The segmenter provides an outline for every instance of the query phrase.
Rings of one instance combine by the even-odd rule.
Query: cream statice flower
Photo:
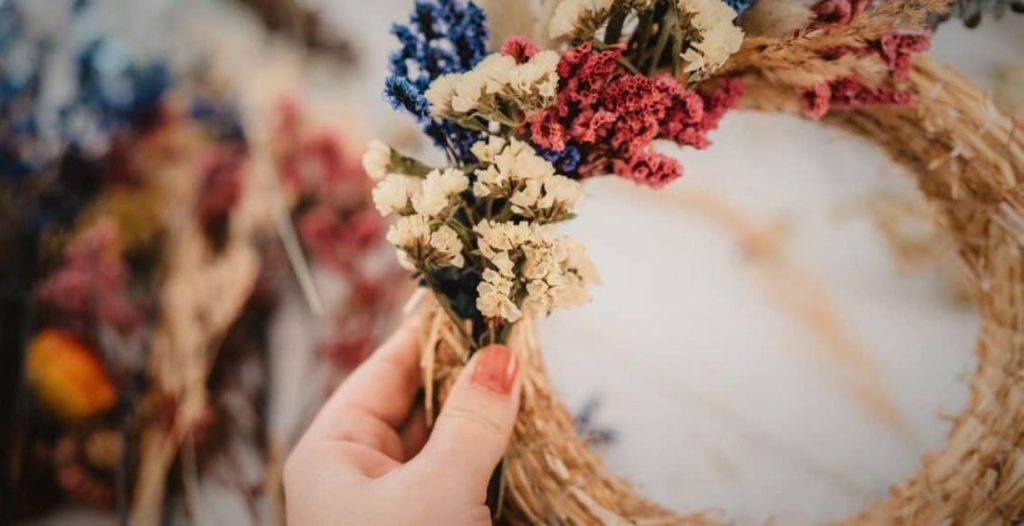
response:
[[[691,42],[689,48],[680,56],[686,64],[684,71],[697,78],[703,78],[720,68],[732,54],[739,50],[743,37],[743,31],[732,22],[737,16],[735,11],[721,0],[679,0],[679,10],[690,17],[690,23],[701,37]]]
[[[522,216],[547,222],[563,219],[582,198],[581,184],[562,175],[557,175],[552,164],[538,155],[529,144],[514,138],[509,140],[493,137],[486,142],[478,142],[471,148],[483,165],[474,172],[477,178],[473,186],[473,194],[479,198],[507,198],[513,212]]]
[[[553,103],[556,95],[559,79],[556,69],[560,58],[556,52],[548,50],[537,53],[525,63],[514,67],[508,72],[508,84],[513,95],[521,105],[530,110],[545,107]]]
[[[455,201],[460,193],[469,188],[469,180],[465,174],[459,170],[450,168],[443,170],[434,170],[427,174],[421,185],[421,191],[411,196],[412,205],[416,213],[432,218],[436,217],[458,205]]]
[[[425,217],[413,215],[399,218],[389,229],[386,235],[387,241],[396,247],[400,265],[407,270],[415,272],[417,268],[416,261],[423,247],[429,243],[430,227]]]
[[[394,213],[401,214],[407,212],[411,199],[421,191],[422,179],[404,174],[392,173],[379,182],[372,192],[372,197],[378,211],[384,216]]]
[[[379,140],[373,140],[367,146],[362,158],[362,165],[364,170],[371,179],[375,181],[383,180],[386,176],[391,166],[391,147]]]
[[[441,225],[433,231],[428,219],[421,215],[410,215],[398,219],[389,229],[386,238],[397,250],[399,261],[403,268],[412,271],[451,266],[460,268],[464,265],[463,244],[454,230],[446,225]]]
[[[452,73],[442,75],[431,82],[424,94],[429,104],[431,113],[435,115],[444,115],[453,112],[451,103],[456,87],[459,83],[461,78],[460,74]]]
[[[514,322],[522,317],[522,312],[512,298],[515,283],[513,279],[488,268],[482,275],[482,279],[477,288],[478,296],[476,306],[485,317],[503,319],[509,322]]]
[[[457,120],[472,117],[481,117],[484,121],[507,122],[512,116],[502,113],[510,105],[525,115],[546,107],[554,102],[559,78],[556,69],[559,58],[556,52],[546,51],[537,54],[524,64],[517,65],[512,57],[499,54],[491,54],[466,73],[444,75],[433,81],[425,93],[433,117]]]
[[[567,39],[594,34],[608,19],[614,5],[618,4],[625,9],[634,9],[640,11],[651,9],[654,4],[654,0],[562,0],[555,8],[548,23],[549,37],[553,39]]]
[[[490,135],[487,141],[481,141],[477,142],[471,146],[471,151],[481,163],[492,163],[495,157],[505,148],[507,141],[500,136]]]
[[[537,312],[549,312],[555,308],[568,308],[581,305],[590,299],[586,286],[597,281],[593,266],[585,256],[582,245],[565,237],[553,238],[549,236],[540,243],[531,244],[524,249],[526,258],[522,268],[522,274],[526,284],[527,296],[523,304]]]
[[[606,20],[613,4],[613,0],[562,0],[555,8],[548,26],[549,37],[553,39],[572,38],[584,33],[592,33]]]
[[[473,229],[478,236],[477,243],[481,254],[488,262],[478,289],[477,307],[485,317],[498,318],[514,323],[521,315],[521,305],[536,313],[547,313],[554,309],[580,305],[588,300],[587,286],[597,281],[596,273],[583,252],[582,245],[564,237],[555,237],[552,226],[525,222],[499,222],[484,220]]]
[[[446,225],[442,225],[431,234],[429,242],[432,252],[428,259],[434,266],[452,266],[458,268],[464,267],[464,258],[462,251],[464,247],[463,243],[454,229]]]

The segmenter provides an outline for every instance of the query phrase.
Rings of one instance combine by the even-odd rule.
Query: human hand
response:
[[[420,384],[417,347],[420,321],[408,321],[336,390],[290,455],[284,469],[287,523],[291,526],[355,524],[360,525],[490,525],[490,511],[485,504],[488,482],[507,446],[519,406],[520,383],[518,361],[507,347],[496,345],[478,350],[458,377],[428,437],[422,405],[413,407]]]

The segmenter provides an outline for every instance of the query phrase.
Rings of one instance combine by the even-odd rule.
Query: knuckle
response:
[[[463,407],[448,407],[439,415],[439,423],[443,421],[447,421],[457,425],[463,425],[482,430],[485,433],[499,437],[505,434],[504,426],[491,416],[486,414]]]

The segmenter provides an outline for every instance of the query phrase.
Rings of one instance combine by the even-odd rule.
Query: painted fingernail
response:
[[[478,351],[481,355],[478,359],[471,380],[474,384],[482,386],[500,395],[507,395],[511,390],[515,381],[519,368],[518,360],[508,347],[501,345],[491,345]]]

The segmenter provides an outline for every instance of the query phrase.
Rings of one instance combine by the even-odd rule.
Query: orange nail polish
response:
[[[519,370],[518,360],[509,348],[503,345],[491,345],[478,351],[481,355],[479,357],[471,378],[473,383],[484,387],[500,395],[507,395],[511,390]]]

